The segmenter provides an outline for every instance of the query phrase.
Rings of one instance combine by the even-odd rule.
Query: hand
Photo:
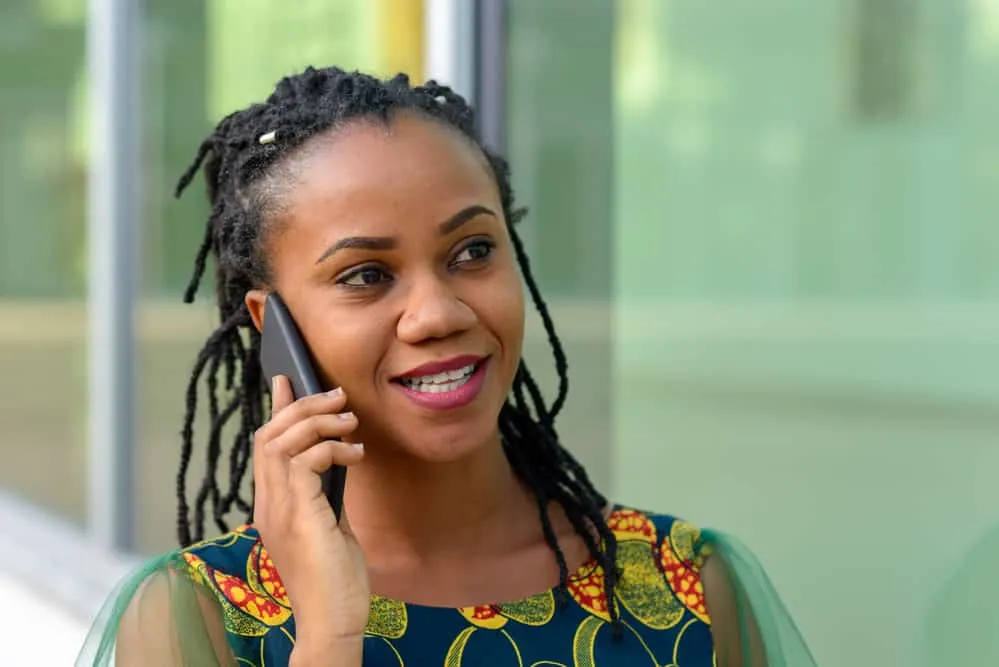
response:
[[[295,400],[287,377],[279,376],[274,380],[272,418],[255,433],[253,458],[255,487],[254,506],[254,524],[284,583],[295,615],[297,643],[315,647],[353,644],[361,640],[368,620],[370,588],[363,553],[350,531],[345,510],[339,524],[323,492],[320,475],[333,465],[352,466],[363,459],[363,446],[343,442],[342,438],[357,428],[356,416],[342,412],[347,402],[342,390]]]

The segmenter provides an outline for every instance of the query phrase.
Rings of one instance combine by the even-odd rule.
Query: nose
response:
[[[442,339],[470,329],[477,323],[477,317],[474,311],[456,295],[452,288],[443,280],[433,275],[414,283],[407,296],[406,307],[399,320],[397,327],[398,339],[409,344],[417,344],[430,339]]]

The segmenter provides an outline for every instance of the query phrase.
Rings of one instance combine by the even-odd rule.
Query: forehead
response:
[[[347,222],[375,221],[387,217],[395,219],[401,210],[411,217],[428,217],[436,222],[454,213],[454,207],[487,201],[498,207],[498,192],[484,155],[467,137],[437,121],[408,113],[395,116],[387,123],[377,120],[360,119],[318,137],[307,145],[291,167],[291,183],[283,198],[285,215],[300,223],[319,223],[318,216],[325,225]]]

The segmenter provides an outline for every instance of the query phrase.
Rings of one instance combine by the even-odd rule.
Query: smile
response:
[[[471,378],[479,364],[473,363],[456,370],[438,373],[433,375],[426,375],[399,379],[400,383],[408,389],[419,392],[428,393],[443,393],[453,391],[465,385]]]
[[[457,409],[473,402],[484,386],[484,380],[489,358],[464,356],[449,361],[425,365],[411,371],[404,376],[396,377],[394,382],[409,399],[421,407],[437,411]]]

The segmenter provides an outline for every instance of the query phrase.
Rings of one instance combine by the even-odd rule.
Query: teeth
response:
[[[467,383],[476,368],[476,364],[471,364],[463,368],[431,375],[400,379],[402,384],[411,390],[428,393],[443,393],[454,391]]]

